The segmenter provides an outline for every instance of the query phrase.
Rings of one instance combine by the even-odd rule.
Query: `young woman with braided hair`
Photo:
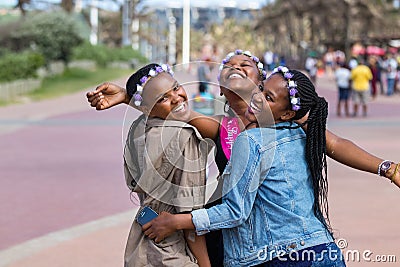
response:
[[[198,235],[202,235],[210,231],[222,229],[224,241],[224,266],[315,266],[345,266],[341,252],[334,242],[329,226],[327,197],[326,142],[325,132],[328,107],[324,98],[318,96],[312,83],[303,73],[279,66],[260,88],[262,92],[254,90],[246,116],[254,128],[246,130],[239,134],[233,146],[231,158],[224,172],[224,195],[221,204],[205,209],[200,209],[187,214],[172,215],[164,212],[143,227],[145,234],[157,242],[179,229],[195,229]],[[294,122],[308,114],[306,135],[300,125]]]

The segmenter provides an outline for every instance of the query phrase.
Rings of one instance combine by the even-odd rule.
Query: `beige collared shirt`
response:
[[[139,195],[141,207],[148,206],[157,212],[166,211],[172,213],[190,212],[194,209],[202,208],[205,203],[206,166],[208,154],[211,148],[211,144],[203,139],[195,128],[183,122],[153,118],[149,119],[143,115],[133,123],[128,135],[124,155],[124,164],[125,176],[128,187]],[[182,232],[177,232],[160,243],[156,244],[142,233],[140,225],[135,220],[132,226],[125,253],[125,266],[197,266],[187,246]]]

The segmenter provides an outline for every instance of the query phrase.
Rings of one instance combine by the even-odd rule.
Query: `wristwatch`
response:
[[[385,176],[388,170],[390,169],[391,165],[394,162],[388,161],[390,160],[386,160],[382,162],[381,162],[378,168],[378,175],[383,176]]]

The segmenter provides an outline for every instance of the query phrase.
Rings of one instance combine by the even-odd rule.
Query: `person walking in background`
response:
[[[367,116],[367,105],[368,99],[370,95],[370,82],[373,78],[372,73],[369,67],[365,65],[364,60],[360,58],[357,66],[351,71],[352,89],[353,98],[354,106],[354,110],[353,117],[357,116],[358,110],[358,106],[362,104],[363,116]]]
[[[204,93],[208,92],[208,84],[211,80],[211,60],[210,58],[206,58],[203,62],[200,63],[198,68],[197,70],[197,74],[199,82],[199,93]]]
[[[313,52],[310,52],[305,62],[305,68],[311,81],[315,84],[316,84],[317,68],[317,58],[316,52],[312,51]]]
[[[325,67],[326,72],[329,77],[332,77],[334,68],[335,56],[335,55],[334,51],[332,47],[329,47],[327,52],[325,54],[323,58],[324,59]]]
[[[373,77],[371,81],[371,94],[374,99],[377,97],[378,92],[377,88],[377,84],[380,80],[380,67],[376,57],[372,56],[369,59],[368,65],[371,71]]]
[[[387,56],[387,58],[384,62],[384,67],[386,71],[387,83],[387,96],[391,96],[394,93],[395,81],[397,73],[397,69],[398,65],[397,61],[396,61],[391,53],[390,52]]]
[[[355,68],[358,64],[358,62],[357,57],[353,56],[352,56],[349,61],[348,65],[351,70]]]
[[[274,53],[270,50],[267,50],[264,54],[263,59],[265,64],[264,69],[267,71],[271,71],[273,68],[274,57]]]
[[[349,97],[351,92],[350,87],[351,73],[348,67],[343,62],[339,62],[339,66],[335,71],[335,76],[338,89],[338,97],[337,112],[337,116],[340,117],[341,115],[341,105],[343,102],[344,106],[344,110],[346,117],[350,116],[348,102]]]

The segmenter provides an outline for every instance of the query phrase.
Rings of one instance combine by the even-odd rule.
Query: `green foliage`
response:
[[[79,33],[78,28],[74,19],[63,12],[43,12],[32,16],[24,21],[18,31],[14,32],[12,37],[20,43],[22,43],[25,48],[30,47],[43,55],[47,63],[53,60],[61,60],[67,63],[70,59],[74,47],[82,43],[82,38]]]
[[[72,59],[83,59],[94,60],[99,66],[104,67],[109,63],[113,61],[130,61],[135,59],[142,63],[146,63],[146,59],[137,51],[129,47],[119,48],[110,48],[104,45],[98,45],[94,46],[89,43],[85,43],[73,49],[73,54]]]
[[[106,65],[110,58],[109,52],[107,47],[102,45],[100,45],[94,46],[87,42],[85,42],[85,43],[81,45],[76,47],[73,49],[72,58],[76,60],[81,60],[85,59],[90,60],[94,60],[98,65],[102,67],[106,66]]]
[[[139,51],[135,50],[128,46],[120,48],[116,49],[112,49],[112,53],[114,58],[114,60],[119,61],[117,60],[121,61],[135,59],[139,60],[140,63],[146,63],[147,59],[143,56],[141,55]]]
[[[27,51],[22,53],[7,53],[0,57],[0,69],[2,70],[0,73],[0,81],[10,81],[19,79],[23,79],[36,77],[37,69],[44,65],[44,60],[43,56],[37,53]]]

